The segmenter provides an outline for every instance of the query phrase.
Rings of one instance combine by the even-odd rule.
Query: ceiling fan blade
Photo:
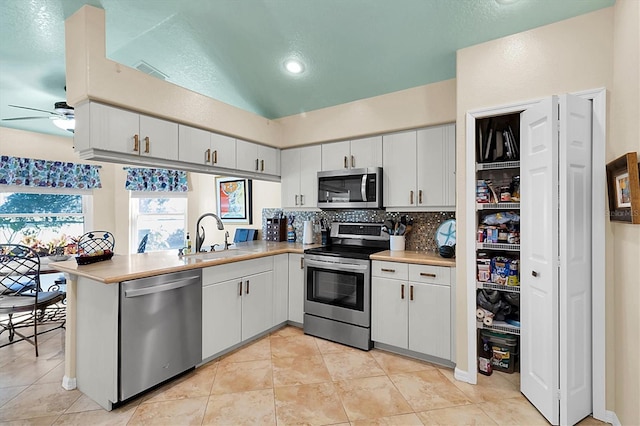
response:
[[[18,108],[35,111],[47,113],[53,115],[59,115],[58,113],[50,111],[34,108],[27,107],[14,105],[9,105],[7,106]]]
[[[50,119],[50,117],[46,117],[40,116],[38,117],[24,117],[10,118],[2,119],[2,121],[13,121],[21,120],[40,119]]]

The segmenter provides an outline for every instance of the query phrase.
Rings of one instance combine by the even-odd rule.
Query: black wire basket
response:
[[[77,265],[83,265],[111,259],[114,254],[115,239],[111,233],[106,231],[93,231],[85,234],[81,237],[78,243],[78,255],[76,258]]]

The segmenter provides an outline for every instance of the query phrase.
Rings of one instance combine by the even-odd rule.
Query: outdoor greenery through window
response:
[[[64,248],[64,252],[70,254],[75,253],[74,248],[78,238],[84,233],[85,220],[83,196],[76,194],[44,193],[25,192],[0,192],[0,243],[22,244],[31,247],[42,256],[54,253],[56,247]]]
[[[131,196],[132,224],[132,252],[138,251],[141,240],[148,234],[145,252],[176,249],[183,248],[185,237],[187,200],[186,195],[176,195],[168,197],[149,197],[150,192],[132,192]]]

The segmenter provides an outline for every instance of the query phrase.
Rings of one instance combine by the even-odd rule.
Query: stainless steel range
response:
[[[372,223],[342,223],[336,222],[332,224],[330,237],[326,246],[309,249],[304,251],[305,274],[304,333],[365,350],[371,349],[372,345],[370,336],[371,314],[371,262],[368,257],[373,253],[389,249],[389,235],[382,230],[384,224]]]

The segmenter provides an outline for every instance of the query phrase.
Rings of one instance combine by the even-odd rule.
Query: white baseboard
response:
[[[461,381],[472,384],[478,383],[474,380],[472,381],[467,371],[460,370],[457,366],[454,370],[454,378],[459,381]]]
[[[621,423],[617,416],[615,412],[606,410],[606,419],[597,419],[599,420],[606,421],[606,422],[611,424],[614,426],[621,426]]]
[[[70,378],[66,376],[64,376],[62,382],[62,387],[66,390],[72,390],[76,389],[76,378]]]

